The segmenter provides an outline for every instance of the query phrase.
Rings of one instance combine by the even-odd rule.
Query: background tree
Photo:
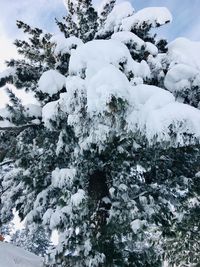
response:
[[[11,242],[16,245],[25,249],[39,256],[44,257],[51,246],[50,238],[41,224],[41,226],[34,227],[34,225],[33,224],[31,228],[27,226],[23,229],[22,230],[18,230],[12,235]]]

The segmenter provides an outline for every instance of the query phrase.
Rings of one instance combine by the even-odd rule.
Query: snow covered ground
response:
[[[43,265],[42,261],[43,262],[41,258],[31,253],[24,250],[25,249],[20,248],[8,243],[0,242],[0,267],[42,267]]]

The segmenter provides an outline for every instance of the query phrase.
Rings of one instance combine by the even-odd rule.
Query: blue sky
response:
[[[63,0],[0,0],[0,8],[1,12],[0,21],[1,28],[3,28],[4,33],[10,38],[14,38],[19,35],[15,23],[16,19],[20,19],[25,21],[33,25],[44,27],[48,30],[54,30],[55,25],[54,20],[55,17],[62,17],[65,13],[65,8],[63,4]],[[149,6],[165,6],[169,8],[173,15],[174,19],[172,25],[168,26],[163,30],[165,35],[170,39],[174,39],[178,36],[184,36],[190,38],[194,40],[200,40],[200,0],[130,0],[136,10]],[[96,0],[97,4],[101,0]]]
[[[171,25],[169,25],[162,29],[162,31],[163,35],[167,37],[170,41],[178,37],[183,36],[191,39],[196,41],[200,41],[200,0],[132,0],[133,6],[137,9],[143,8],[147,6],[166,6],[171,12],[173,16],[173,21]]]
[[[18,19],[22,20],[32,25],[44,28],[48,31],[53,32],[56,28],[54,20],[55,17],[60,18],[65,15],[66,11],[62,0],[0,0],[0,8],[1,12],[0,21],[0,62],[10,55],[15,55],[15,50],[11,44],[14,39],[20,37],[20,34],[14,22]],[[200,40],[200,0],[130,0],[133,6],[137,10],[150,6],[167,6],[173,15],[173,20],[172,24],[166,26],[159,31],[159,35],[166,38],[170,41],[180,36],[184,36],[193,40]],[[95,0],[96,5],[102,0]]]

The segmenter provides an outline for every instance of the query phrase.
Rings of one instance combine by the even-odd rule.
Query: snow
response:
[[[56,56],[60,55],[69,54],[70,56],[72,48],[73,49],[76,49],[79,45],[83,44],[82,40],[74,36],[68,37],[70,38],[64,38],[66,37],[62,34],[55,34],[57,35],[53,35],[50,41],[55,45],[54,52]]]
[[[15,246],[11,244],[7,243],[0,242],[0,267],[41,267],[43,266],[43,262],[41,258],[29,252],[28,252],[21,248]]]
[[[100,62],[102,68],[105,64],[112,64],[118,68],[120,67],[118,63],[123,63],[126,61],[127,57],[130,58],[129,52],[127,48],[122,44],[113,40],[95,40],[90,42],[89,42],[80,47],[72,53],[70,60],[69,69],[70,74],[73,75],[78,75],[82,76],[83,71],[87,70],[88,72],[88,67],[90,67],[90,63],[94,63],[91,65],[95,65],[95,62]],[[94,75],[96,71],[96,67],[94,72]],[[86,77],[91,79],[91,74],[90,77]]]
[[[86,93],[85,85],[85,81],[79,77],[75,76],[68,76],[66,79],[66,84],[67,92],[63,93],[60,94],[60,96],[59,100],[50,102],[45,105],[42,110],[42,119],[44,123],[47,128],[52,129],[51,121],[55,121],[58,116],[59,112],[63,111],[62,112],[66,119],[69,125],[74,125],[76,122],[80,113],[80,111],[83,105],[83,99],[82,99]],[[79,95],[80,93],[80,100],[77,96],[76,98],[75,95]],[[59,152],[59,146],[57,151]],[[59,144],[57,145],[61,145],[63,144]]]
[[[186,38],[182,38],[182,37],[176,39],[168,45],[168,54],[170,65],[173,66],[176,64],[184,64],[200,70],[200,53],[199,55],[200,47],[200,42],[198,42],[192,41]]]
[[[30,117],[41,118],[42,114],[42,110],[41,106],[33,104],[28,104],[24,106],[25,110],[25,114]]]
[[[145,61],[138,63],[133,60],[127,47],[122,43],[118,41],[114,40],[95,40],[87,43],[77,48],[72,54],[70,59],[69,68],[69,73],[72,75],[77,75],[84,78],[85,74],[87,79],[91,78],[91,76],[95,74],[98,69],[103,67],[108,64],[113,64],[116,68],[120,69],[123,64],[126,75],[131,72],[136,76],[142,77],[144,78],[150,76],[150,71],[148,66]]]
[[[51,217],[53,213],[53,209],[49,208],[45,211],[45,212],[42,219],[43,220],[43,224],[46,225],[48,225],[50,222]]]
[[[10,122],[11,121],[6,120],[2,120],[4,121],[0,121],[0,128],[11,127],[15,125]]]
[[[199,73],[197,69],[188,65],[182,64],[175,64],[167,73],[164,82],[165,87],[170,91],[172,92],[176,92],[191,88],[193,82]]]
[[[145,104],[152,107],[156,108],[155,104],[156,105],[159,105],[161,108],[164,103],[159,102],[162,101],[162,102],[167,100],[167,102],[170,101],[170,102],[175,100],[174,99],[173,95],[169,92],[161,88],[155,86],[140,84],[141,85],[134,86],[130,89],[132,89],[130,93],[132,102],[134,105],[135,107],[137,104],[138,108],[145,105]],[[156,101],[152,102],[153,99],[154,101],[154,97],[156,97],[159,96],[159,99],[158,104]]]
[[[149,120],[147,126],[147,131],[149,138],[153,138],[151,131],[148,131],[148,129],[152,129],[151,120],[153,121],[154,125],[157,123],[156,127],[154,126],[154,136],[158,135],[161,140],[165,140],[169,141],[171,140],[170,135],[170,127],[172,124],[175,135],[177,135],[176,139],[176,143],[181,145],[185,145],[190,144],[184,140],[184,135],[187,134],[189,135],[192,134],[194,138],[200,139],[200,111],[188,105],[183,104],[175,102],[177,103],[172,103],[167,105],[159,110],[155,110],[149,117]]]
[[[63,213],[59,207],[57,207],[55,211],[52,212],[50,219],[49,227],[51,230],[56,229],[56,226],[57,228],[60,224],[61,222],[62,224],[63,217]]]
[[[21,100],[22,100],[22,104],[24,105],[24,111],[23,111],[26,116],[36,118],[41,118],[42,114],[42,110],[41,107],[34,97],[33,94],[26,93],[22,90],[18,90],[14,88],[14,90],[12,87],[12,90],[17,97]],[[0,121],[0,127],[6,127],[13,126],[15,125],[11,123],[7,120],[5,119],[8,119],[12,118],[12,115],[10,111],[6,108],[6,104],[10,103],[9,102],[9,97],[8,97],[5,89],[3,87],[0,92],[0,102],[0,116],[6,120],[2,121]],[[39,122],[36,122],[35,120],[35,123],[39,124]],[[34,121],[32,121],[33,122],[34,124]]]
[[[131,227],[132,231],[136,234],[143,225],[145,223],[139,219],[135,219],[135,220],[131,222]]]
[[[4,78],[8,78],[9,76],[13,76],[15,73],[15,69],[13,68],[8,68],[6,69],[1,72],[0,73],[0,80]]]
[[[123,43],[129,47],[129,48],[133,48],[132,47],[137,51],[141,51],[141,49],[146,49],[144,50],[148,52],[152,55],[155,56],[158,54],[158,50],[156,46],[153,44],[149,42],[145,42],[135,34],[131,32],[127,31],[120,31],[122,32],[117,32],[112,35],[111,38],[111,39],[119,41]]]
[[[120,41],[121,42],[125,44],[126,45],[134,46],[136,50],[140,51],[143,45],[144,47],[145,43],[145,42],[135,34],[131,32],[127,31],[121,31],[123,32],[118,32],[114,33],[111,37],[111,39]]]
[[[71,197],[71,202],[73,206],[79,206],[83,201],[86,197],[86,194],[84,190],[80,189],[78,189],[77,193],[73,194]]]
[[[57,93],[62,90],[65,85],[65,76],[62,75],[58,72],[54,70],[49,70],[45,72],[44,72],[40,78],[38,82],[38,88],[37,90],[43,93],[45,93],[51,96]]]
[[[59,243],[59,232],[55,229],[54,229],[51,234],[51,241],[54,246],[57,246]]]
[[[52,120],[54,120],[55,122],[57,115],[58,117],[58,101],[54,101],[47,103],[42,109],[42,121],[43,121],[45,126],[50,129],[52,128],[51,121]]]
[[[65,168],[63,169],[56,168],[52,173],[52,186],[63,189],[62,188],[66,187],[70,188],[72,186],[73,182],[76,172],[76,170],[74,169]]]
[[[156,56],[158,55],[158,48],[153,44],[149,42],[146,42],[145,45],[145,51],[149,52],[151,55]]]
[[[10,118],[11,116],[11,114],[7,108],[0,108],[0,116],[3,118]]]
[[[84,80],[77,76],[68,76],[66,79],[66,84],[67,92],[65,93],[60,94],[59,105],[62,111],[67,113],[70,114],[74,111],[75,105],[76,107],[75,102],[77,104],[77,101],[79,101],[78,104],[82,105],[81,104],[81,102],[77,99],[76,100],[75,96],[79,91],[83,96],[85,93],[85,80]]]
[[[132,15],[134,12],[134,10],[132,6],[129,1],[125,1],[116,5],[115,5],[113,9],[108,16],[103,27],[98,33],[98,35],[103,36],[111,32],[115,32],[119,30],[121,24],[123,19],[128,17]]]
[[[51,129],[51,121],[56,121],[59,113],[67,121],[68,125],[72,126],[77,137],[81,136],[84,129],[82,122],[83,109],[87,112],[88,118],[100,114],[104,117],[107,112],[112,112],[110,103],[114,97],[122,99],[126,102],[128,107],[125,114],[126,123],[125,130],[132,132],[138,132],[144,135],[150,144],[163,141],[181,145],[189,143],[189,136],[192,136],[193,140],[200,137],[200,111],[190,106],[176,102],[172,93],[161,88],[143,84],[145,77],[149,77],[150,73],[149,67],[145,61],[139,63],[133,60],[128,49],[125,44],[130,40],[135,43],[138,48],[144,45],[144,49],[150,53],[152,60],[159,61],[155,68],[162,69],[161,61],[165,58],[159,55],[156,46],[148,42],[144,42],[133,33],[120,32],[114,34],[110,40],[94,40],[78,46],[76,50],[72,50],[69,65],[69,76],[66,78],[61,75],[66,87],[66,92],[60,94],[60,98],[45,105],[42,110],[42,115],[45,126]],[[180,85],[185,87],[192,76],[196,82],[198,75],[198,70],[193,66],[186,66],[186,63],[176,61],[185,59],[177,56],[175,44],[171,44],[168,52],[172,60],[172,69],[168,73],[165,80],[165,86],[170,90],[178,90]],[[97,119],[89,130],[88,137],[80,141],[80,150],[84,149],[90,142],[105,142],[110,130],[108,118],[103,122]],[[52,183],[57,187],[69,186],[71,177],[69,177],[65,170],[56,170],[56,175],[52,177]],[[153,9],[153,17],[157,21],[162,22],[159,17],[156,17],[158,10]],[[64,149],[61,136],[58,143],[58,149]],[[76,195],[72,198],[72,202],[76,203]],[[129,82],[131,72],[134,75]],[[169,17],[165,14],[164,21]],[[160,8],[164,12],[167,10]],[[77,199],[80,199],[77,194]]]
[[[101,69],[92,77],[88,83],[87,92],[87,97],[88,101],[87,104],[88,108],[88,112],[95,112],[100,113],[108,109],[107,105],[111,100],[113,95],[117,98],[121,98],[125,100],[128,99],[129,95],[129,89],[130,85],[128,80],[124,74],[115,67],[112,65],[107,65],[107,66]]]
[[[165,7],[149,7],[140,10],[136,13],[129,17],[122,20],[121,30],[126,31],[130,31],[134,29],[142,29],[147,27],[154,27],[152,28],[158,27],[172,21],[172,16],[168,9]]]
[[[200,111],[188,105],[183,104],[176,102],[174,96],[169,92],[155,86],[145,85],[138,85],[133,88],[131,95],[133,104],[135,108],[130,113],[127,118],[128,125],[130,130],[134,131],[138,129],[140,132],[144,132],[149,143],[152,143],[156,137],[156,141],[160,141],[173,142],[172,133],[175,133],[176,139],[176,144],[183,145],[187,143],[184,138],[186,134],[191,135],[195,138],[200,138]]]
[[[165,78],[164,84],[166,88],[172,92],[176,92],[183,91],[187,89],[191,89],[192,86],[200,85],[200,57],[199,53],[200,49],[200,42],[191,41],[185,38],[178,38],[172,42],[168,46],[168,51],[167,56],[169,64],[169,70]]]
[[[98,14],[98,16],[99,16],[103,15],[101,14],[105,12],[104,11],[105,6],[110,6],[113,0],[102,0],[99,5],[97,10]]]

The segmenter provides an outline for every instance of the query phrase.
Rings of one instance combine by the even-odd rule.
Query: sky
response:
[[[12,43],[17,38],[23,38],[20,31],[16,28],[16,20],[22,20],[33,26],[40,27],[48,31],[53,32],[56,30],[55,17],[60,18],[66,14],[66,10],[63,4],[63,0],[0,0],[0,8],[1,12],[0,21],[0,70],[4,68],[3,62],[10,57],[16,57],[16,51]],[[184,36],[196,41],[200,41],[200,18],[199,14],[200,10],[200,0],[130,0],[136,11],[142,8],[150,6],[166,6],[171,12],[173,16],[173,22],[169,25],[165,26],[159,31],[159,35],[166,38],[170,41],[177,37]],[[101,0],[95,0],[95,4],[98,5]]]

